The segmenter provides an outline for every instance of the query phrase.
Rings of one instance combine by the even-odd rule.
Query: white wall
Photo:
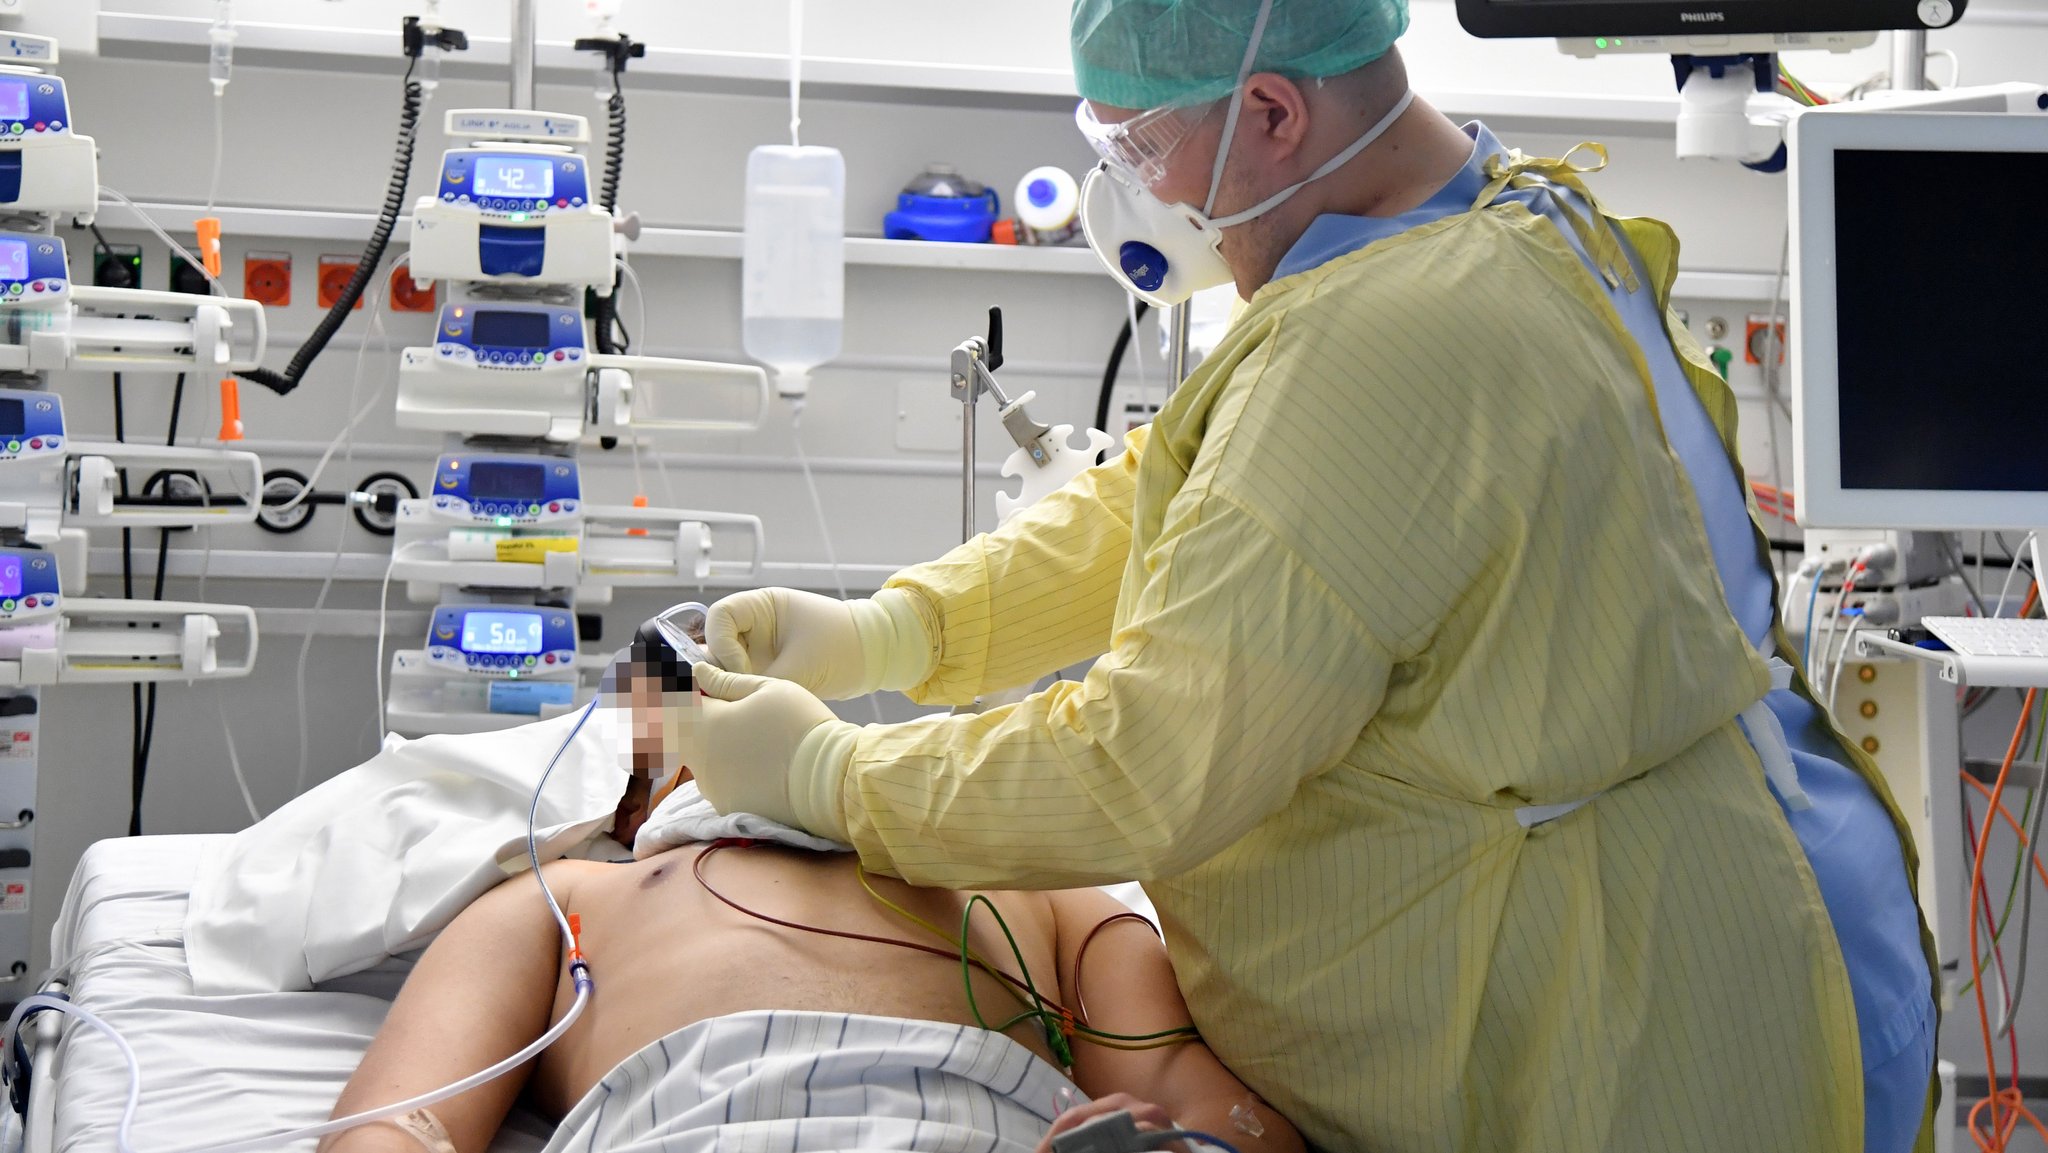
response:
[[[893,567],[935,555],[958,538],[957,460],[952,451],[899,448],[899,388],[925,416],[945,421],[945,354],[1000,304],[1009,323],[1008,385],[1038,390],[1041,417],[1085,424],[1123,304],[1106,278],[1050,272],[993,273],[855,265],[849,272],[846,357],[820,371],[802,429],[837,552],[858,589]],[[944,0],[830,0],[809,5],[805,139],[846,152],[850,230],[874,236],[898,186],[928,161],[947,161],[1003,190],[1040,162],[1082,169],[1090,155],[1072,131],[1062,0],[967,6]],[[1679,302],[1704,340],[1709,319],[1725,318],[1739,338],[1745,316],[1763,310],[1785,237],[1784,179],[1672,159],[1668,64],[1659,58],[1572,61],[1547,44],[1473,41],[1457,28],[1450,0],[1417,0],[1406,55],[1421,92],[1458,116],[1479,113],[1527,152],[1557,156],[1584,138],[1607,142],[1614,163],[1594,184],[1613,208],[1666,218],[1685,240],[1685,272],[1745,274],[1749,295],[1706,288]],[[298,717],[308,720],[311,780],[357,763],[374,747],[372,627],[385,545],[327,510],[296,537],[218,531],[216,571],[260,571],[266,550],[347,553],[325,617],[314,650],[303,701],[293,687],[300,640],[319,582],[263,576],[208,580],[206,596],[269,606],[259,674],[248,682],[164,690],[145,826],[153,832],[232,830],[247,822],[226,765],[222,712],[265,809],[289,797],[299,757]],[[241,0],[242,48],[227,103],[225,206],[365,213],[382,197],[398,98],[395,27],[406,0]],[[655,48],[628,77],[633,137],[621,202],[651,224],[723,230],[739,226],[741,165],[748,148],[786,136],[785,5],[634,0],[621,23]],[[202,44],[211,0],[104,0],[96,6],[100,56],[66,59],[78,124],[101,142],[104,182],[141,201],[198,204],[207,196],[211,118]],[[35,905],[41,937],[79,852],[94,838],[121,834],[126,818],[127,689],[85,688],[48,694]],[[828,588],[825,546],[793,456],[786,412],[757,435],[696,438],[665,458],[679,504],[757,513],[768,522],[770,557]],[[737,262],[713,258],[641,257],[647,324],[633,326],[646,351],[739,359]],[[305,469],[344,421],[368,311],[352,321],[297,394],[283,400],[244,386],[250,441],[270,465]],[[1966,81],[2048,80],[2048,12],[2036,4],[1978,2],[1964,27],[1932,37],[1963,60]],[[471,61],[450,64],[438,108],[501,104],[505,2],[445,0],[444,17],[477,40]],[[237,287],[244,250],[287,250],[295,256],[295,304],[273,316],[273,364],[310,328],[316,257],[355,252],[360,242],[229,235],[227,283]],[[350,486],[370,471],[395,468],[423,481],[440,442],[397,430],[385,402],[360,427],[352,460],[332,467],[322,487]],[[587,64],[570,60],[562,43],[584,30],[572,0],[544,0],[541,106],[597,116]],[[1792,57],[1791,66],[1814,83],[1853,83],[1887,66],[1885,46],[1841,58]],[[74,423],[103,436],[112,430],[106,379],[60,380]],[[1756,474],[1769,474],[1756,373],[1738,363],[1746,453]],[[161,429],[169,381],[129,381],[131,427]],[[629,462],[585,459],[591,483],[609,500],[636,492]],[[392,383],[394,360],[371,341],[359,387],[362,398]],[[211,382],[193,382],[186,434],[213,429]],[[155,240],[121,229],[111,239],[145,244],[148,287],[161,287],[167,264]],[[614,638],[664,598],[624,598],[609,620]],[[92,3],[30,0],[72,33]],[[393,346],[424,341],[427,321],[402,315],[387,320]],[[173,539],[176,572],[198,572],[200,544],[189,533]],[[415,170],[431,174],[443,145],[434,116]],[[984,413],[982,461],[999,461],[1008,444]],[[2022,1038],[2036,1068],[2048,1055],[2048,1034],[2036,1025]],[[417,614],[394,616],[393,637],[410,644]],[[992,479],[981,486],[983,523],[992,518]],[[89,242],[73,234],[74,264],[83,269]],[[94,591],[118,595],[118,577],[101,574]],[[198,595],[196,581],[178,577],[171,595]],[[647,462],[649,496],[668,499]]]

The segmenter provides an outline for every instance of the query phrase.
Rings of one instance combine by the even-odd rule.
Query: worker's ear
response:
[[[1306,139],[1309,129],[1307,99],[1297,82],[1275,73],[1255,73],[1247,80],[1237,135],[1257,150],[1255,158],[1263,164],[1281,164],[1295,157]]]

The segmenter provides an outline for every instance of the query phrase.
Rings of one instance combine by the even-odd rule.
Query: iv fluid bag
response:
[[[749,155],[744,216],[743,337],[746,354],[776,370],[778,388],[784,396],[800,396],[807,390],[809,370],[839,355],[844,311],[844,159],[836,148],[779,146],[759,146]]]

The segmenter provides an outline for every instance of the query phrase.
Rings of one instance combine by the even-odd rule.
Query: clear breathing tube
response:
[[[594,697],[554,753],[536,785],[527,820],[527,848],[534,875],[562,937],[575,990],[574,1002],[562,1019],[529,1045],[494,1065],[448,1085],[392,1104],[300,1129],[228,1143],[189,1146],[164,1153],[264,1153],[286,1143],[316,1138],[405,1114],[457,1096],[515,1070],[544,1051],[572,1027],[594,996],[594,982],[577,940],[577,935],[542,875],[536,837],[537,814],[545,784],[602,699]],[[140,1100],[141,1066],[131,1046],[103,1019],[74,1003],[40,993],[20,1001],[5,1025],[6,1051],[13,1052],[23,1020],[32,1011],[53,1010],[75,1017],[110,1038],[129,1068],[129,1085],[116,1137],[117,1153],[135,1153],[131,1131]]]

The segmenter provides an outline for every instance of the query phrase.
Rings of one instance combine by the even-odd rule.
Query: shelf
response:
[[[2036,657],[1971,655],[1944,649],[1926,649],[1878,635],[1858,634],[1855,639],[1858,656],[1867,659],[1900,659],[1933,666],[1941,680],[1961,688],[2025,688],[2048,687],[2048,660]]]
[[[949,270],[1101,275],[1100,265],[1088,249],[1076,247],[1041,247],[909,241],[849,237],[845,256],[849,265]],[[367,239],[376,218],[366,213],[224,207],[215,210],[228,237],[331,241],[359,244]],[[690,257],[738,260],[742,255],[742,233],[726,230],[648,227],[628,246],[632,256]],[[198,204],[138,202],[137,207],[167,231],[182,232],[204,211]],[[146,230],[146,224],[126,206],[108,203],[99,210],[98,223],[104,228]],[[401,216],[392,241],[402,246],[409,243],[413,220]]]
[[[846,259],[849,265],[982,272],[1009,272],[1104,277],[1101,265],[1087,248],[1014,246],[848,238]],[[217,210],[227,237],[362,243],[374,222],[369,214],[225,207]],[[629,246],[634,257],[682,257],[737,260],[742,256],[742,235],[735,231],[649,227]],[[1771,297],[1774,279],[1770,274],[1680,271],[1673,291],[1677,299],[1761,304]],[[168,231],[184,230],[203,209],[191,204],[148,202],[137,206]],[[106,205],[99,213],[101,227],[140,230],[147,228],[126,206]],[[409,242],[411,219],[404,216],[394,234],[394,244]]]

